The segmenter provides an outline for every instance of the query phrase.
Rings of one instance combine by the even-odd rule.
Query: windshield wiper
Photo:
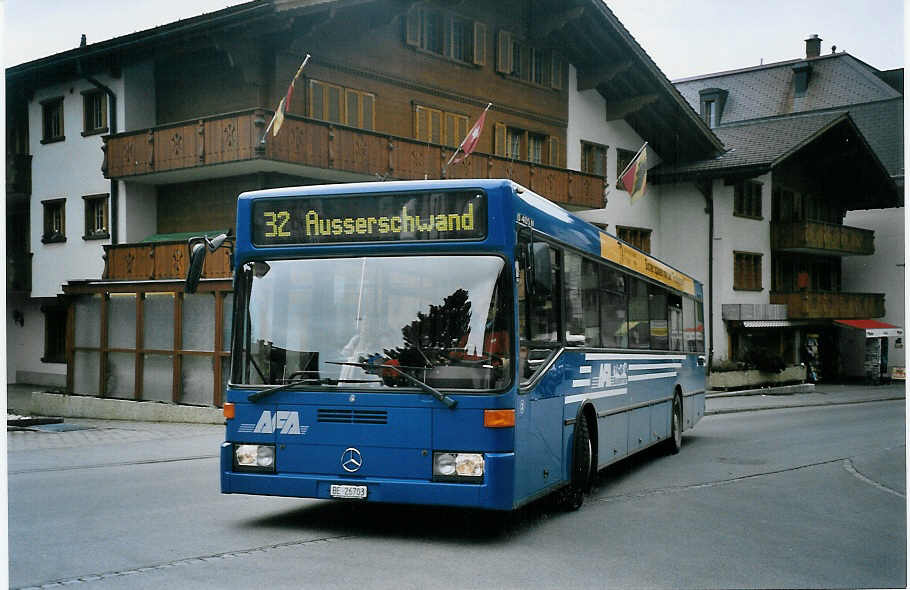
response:
[[[336,385],[340,383],[382,383],[382,380],[351,379],[312,378],[295,380],[252,393],[248,395],[248,401],[255,402],[274,393],[292,388],[299,385]]]
[[[394,365],[378,365],[369,363],[341,362],[325,361],[329,364],[358,367],[366,371],[390,369],[416,385],[444,404],[451,410],[457,405],[457,401],[447,395],[432,387],[423,381],[403,371],[398,367]]]

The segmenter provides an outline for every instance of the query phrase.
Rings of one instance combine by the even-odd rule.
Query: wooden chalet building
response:
[[[606,120],[623,121],[656,148],[670,166],[711,157],[723,146],[600,0],[469,1],[454,3],[401,0],[256,0],[227,9],[39,59],[7,70],[8,121],[28,135],[24,148],[7,155],[7,164],[29,168],[33,175],[54,169],[68,184],[28,188],[29,239],[15,263],[41,277],[41,284],[23,288],[20,305],[33,325],[39,306],[53,304],[54,314],[44,314],[46,351],[50,338],[58,342],[54,360],[68,392],[106,397],[218,406],[228,377],[232,293],[228,257],[209,259],[198,294],[183,295],[188,236],[224,230],[234,225],[236,198],[242,191],[282,186],[383,179],[508,177],[571,209],[595,209],[603,206],[607,172],[566,161],[569,117],[569,68],[578,73],[578,86],[598,91],[606,104]],[[443,167],[488,102],[492,102],[479,147],[465,164]],[[297,84],[281,132],[261,140],[277,104],[306,54],[313,55]],[[13,357],[30,376],[46,369],[34,356],[39,343]],[[63,154],[88,158],[80,171],[59,164]],[[23,329],[8,336],[39,337]]]
[[[822,378],[844,378],[843,359],[848,356],[838,341],[838,323],[883,318],[891,308],[890,321],[903,325],[904,289],[894,290],[886,302],[884,275],[898,275],[896,282],[903,283],[903,247],[886,241],[887,254],[878,261],[877,275],[862,271],[880,248],[873,230],[844,223],[851,210],[884,210],[886,215],[903,217],[903,194],[903,97],[900,76],[881,71],[844,52],[822,55],[817,34],[806,39],[806,55],[797,59],[693,77],[673,83],[726,146],[720,157],[682,164],[661,165],[654,172],[653,181],[671,185],[683,181],[699,183],[711,208],[712,247],[709,252],[715,309],[712,318],[716,358],[743,360],[764,349],[780,354],[789,365],[808,361],[809,348]],[[902,341],[891,338],[892,355],[903,365]],[[862,280],[863,273],[878,280]]]

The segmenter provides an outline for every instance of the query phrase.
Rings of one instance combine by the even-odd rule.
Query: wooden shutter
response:
[[[560,143],[558,139],[554,137],[548,137],[548,164],[555,167],[560,167],[561,153]]]
[[[345,89],[345,111],[344,120],[345,124],[355,127],[361,127],[360,95],[357,91],[349,89]]]
[[[507,31],[499,31],[498,38],[497,72],[509,74],[513,71],[512,56],[512,34]]]
[[[442,129],[443,123],[441,111],[434,109],[428,109],[429,118],[428,119],[429,123],[428,128],[428,141],[435,144],[441,144],[443,133]]]
[[[485,65],[486,47],[486,24],[475,20],[473,27],[473,52],[472,59],[474,64],[480,66]]]
[[[406,16],[405,35],[405,40],[406,44],[415,47],[419,46],[420,40],[420,9],[413,5],[408,11]]]
[[[323,88],[321,83],[315,80],[309,80],[309,116],[313,118],[320,119],[324,119],[324,101]]]
[[[362,126],[364,129],[373,130],[375,129],[375,95],[368,93],[364,93],[361,95],[362,101]]]
[[[426,140],[427,130],[426,120],[427,116],[425,110],[420,106],[416,106],[415,111],[415,138],[419,140]]]
[[[506,143],[507,129],[505,123],[496,123],[494,126],[494,155],[506,157]]]

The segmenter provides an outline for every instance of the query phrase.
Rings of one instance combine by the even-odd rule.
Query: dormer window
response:
[[[723,111],[728,94],[727,90],[716,88],[709,88],[700,91],[700,112],[703,119],[710,128],[715,128],[721,123]]]
[[[715,112],[716,112],[716,100],[706,100],[704,103],[704,118],[707,123],[712,128],[716,127],[717,123]]]

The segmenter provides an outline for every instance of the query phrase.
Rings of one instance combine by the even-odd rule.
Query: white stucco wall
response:
[[[885,316],[879,320],[906,328],[906,275],[905,266],[907,209],[903,208],[891,209],[849,211],[844,220],[845,225],[874,231],[875,254],[868,256],[845,257],[842,262],[842,291],[850,292],[885,293]],[[895,348],[895,338],[889,338],[889,366],[906,366],[905,352],[907,344],[905,336],[902,348]]]
[[[596,89],[578,92],[577,87],[577,72],[574,66],[569,65],[569,92],[568,103],[569,119],[567,131],[567,168],[577,171],[581,169],[581,142],[586,141],[607,146],[607,166],[608,191],[606,195],[606,206],[602,209],[578,212],[581,217],[591,222],[606,224],[608,232],[615,235],[617,225],[648,229],[652,230],[651,248],[653,253],[659,257],[661,236],[657,230],[660,220],[660,187],[652,185],[648,187],[646,196],[633,203],[625,190],[615,188],[616,180],[616,148],[637,151],[645,141],[623,120],[607,121],[605,100]],[[648,154],[648,168],[660,163],[659,155],[651,148]]]
[[[633,203],[626,191],[616,188],[616,148],[637,151],[645,141],[623,120],[607,121],[605,99],[595,90],[577,91],[577,69],[569,65],[569,120],[567,132],[567,167],[574,170],[581,169],[581,141],[587,141],[607,146],[607,172],[609,188],[606,197],[606,206],[601,209],[575,212],[588,221],[607,225],[607,232],[616,235],[616,226],[623,226],[650,229],[652,254],[703,283],[706,317],[708,313],[708,219],[703,195],[691,183],[668,185],[649,184],[645,196]],[[648,150],[648,169],[660,163],[660,155],[652,148]],[[709,321],[705,332],[708,339],[712,327]],[[718,318],[721,309],[716,305]]]
[[[71,279],[100,278],[103,269],[102,246],[111,240],[84,240],[85,203],[82,197],[86,195],[110,193],[110,181],[104,178],[101,171],[103,161],[102,134],[83,137],[83,91],[96,90],[95,86],[85,79],[39,89],[29,104],[30,152],[32,156],[32,180],[30,246],[33,253],[32,297],[52,297],[62,293],[61,285]],[[42,201],[65,197],[65,242],[42,244],[44,211]],[[64,141],[42,144],[42,100],[58,97],[63,96]],[[118,94],[122,94],[123,80],[99,75],[97,79]],[[118,111],[122,110],[122,104],[118,100]]]
[[[714,361],[728,358],[728,340],[724,324],[721,317],[721,305],[726,304],[769,304],[771,285],[771,254],[770,231],[772,173],[767,173],[752,180],[762,183],[762,207],[763,219],[758,220],[733,216],[734,187],[719,180],[713,183],[714,221],[715,226],[714,241],[714,315],[712,325],[715,331],[714,348]],[[733,290],[734,270],[734,251],[762,254],[762,291]]]
[[[6,320],[6,355],[7,383],[27,382],[58,386],[65,383],[66,367],[65,363],[43,363],[40,358],[44,355],[44,342],[45,318],[40,309],[41,305],[40,301],[12,297],[7,299]],[[13,318],[21,313],[22,326]]]
[[[120,182],[121,203],[126,203],[126,207],[121,207],[121,228],[120,239],[121,243],[129,243],[138,242],[157,232],[157,191],[154,185]]]

